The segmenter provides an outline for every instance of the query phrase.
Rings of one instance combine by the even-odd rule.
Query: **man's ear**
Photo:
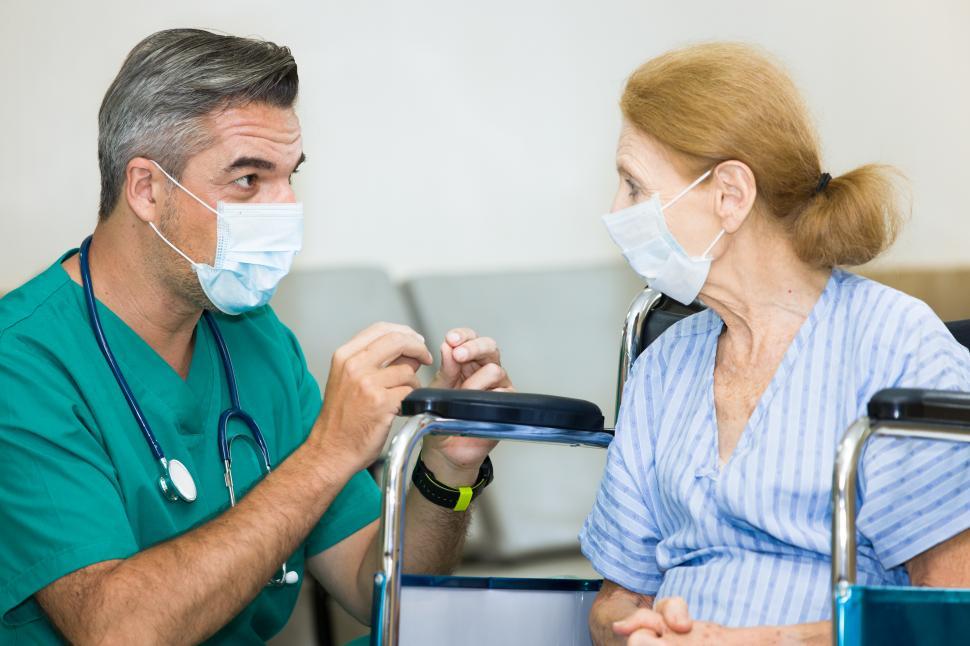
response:
[[[721,226],[729,234],[736,232],[742,225],[753,209],[757,195],[757,189],[754,175],[750,168],[742,162],[735,160],[730,160],[721,163],[716,166],[712,174],[715,191],[715,213],[721,220]]]
[[[164,193],[164,183],[168,181],[158,168],[149,159],[142,157],[136,157],[129,161],[126,167],[126,180],[124,186],[124,194],[127,204],[136,217],[146,223],[157,223],[161,206],[159,202]]]

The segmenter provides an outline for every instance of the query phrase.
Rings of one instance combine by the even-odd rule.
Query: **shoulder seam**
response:
[[[18,325],[30,318],[42,307],[47,304],[50,300],[68,284],[74,282],[69,279],[58,286],[49,293],[31,309],[18,318],[12,321],[7,325],[0,327],[0,346],[1,346],[8,332]]]

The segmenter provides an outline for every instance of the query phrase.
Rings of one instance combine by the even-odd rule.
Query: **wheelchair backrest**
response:
[[[618,415],[624,386],[636,359],[643,351],[665,331],[675,323],[704,309],[703,303],[696,301],[689,306],[685,306],[647,287],[632,302],[625,320],[622,335],[616,398],[616,411]],[[970,350],[970,319],[945,323],[947,327],[958,342]]]
[[[697,300],[689,306],[685,306],[648,287],[636,296],[631,304],[625,319],[622,334],[618,373],[616,400],[616,412],[618,413],[625,383],[636,359],[646,348],[674,323],[704,309],[703,305]]]
[[[966,320],[946,322],[947,327],[956,340],[964,346],[970,349],[970,319]]]

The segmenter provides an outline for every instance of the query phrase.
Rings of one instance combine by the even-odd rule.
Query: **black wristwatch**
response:
[[[484,489],[493,479],[493,470],[490,458],[486,457],[481,466],[478,477],[474,485],[457,488],[453,488],[438,481],[419,457],[412,475],[412,483],[425,498],[435,504],[459,512],[466,510],[473,499],[479,496]]]

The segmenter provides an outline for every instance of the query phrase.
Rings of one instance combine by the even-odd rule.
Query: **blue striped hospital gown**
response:
[[[676,323],[639,357],[625,389],[615,437],[597,498],[580,534],[583,553],[602,576],[630,590],[655,597],[683,596],[694,618],[732,626],[793,624],[830,618],[830,573],[831,481],[837,443],[852,421],[864,414],[869,398],[885,387],[918,387],[970,391],[970,356],[924,303],[877,283],[836,269],[757,405],[729,461],[719,467],[713,388],[713,367],[722,320],[710,309]],[[970,526],[970,445],[953,442],[877,437],[867,444],[860,470],[858,529],[858,581],[865,584],[908,585],[904,562]]]

